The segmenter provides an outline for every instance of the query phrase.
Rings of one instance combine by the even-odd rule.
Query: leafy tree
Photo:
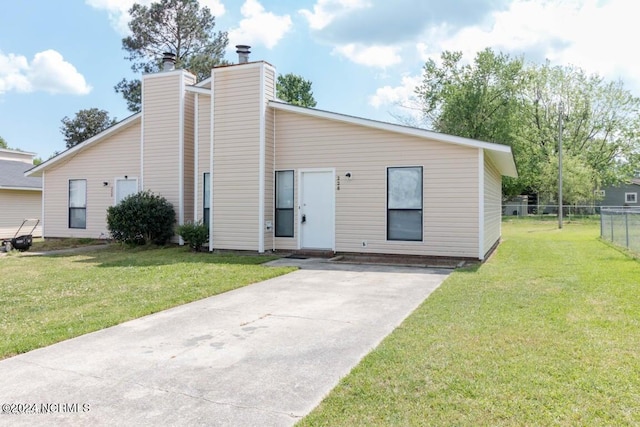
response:
[[[294,105],[305,107],[315,107],[316,103],[311,89],[312,83],[298,75],[288,73],[287,75],[278,75],[276,86],[277,97]]]
[[[4,139],[0,135],[0,148],[7,149],[9,148],[8,145]]]
[[[593,190],[602,185],[616,183],[632,170],[631,163],[640,153],[639,133],[640,127],[640,101],[624,89],[621,82],[608,82],[596,75],[590,76],[577,67],[552,67],[548,64],[525,64],[521,58],[514,58],[488,50],[479,52],[472,64],[462,65],[460,52],[443,52],[440,66],[433,60],[428,61],[423,68],[423,82],[415,91],[421,102],[425,120],[438,131],[512,146],[519,172],[519,179],[504,179],[503,190],[507,196],[525,193],[540,193],[550,199],[557,191],[559,119],[563,118],[563,203],[576,203],[593,198]]]
[[[38,157],[37,157],[33,159],[33,165],[35,166],[39,165],[44,162],[43,161],[42,158]]]
[[[228,42],[227,32],[214,32],[215,18],[207,7],[200,7],[198,0],[161,0],[148,6],[135,3],[129,11],[131,19],[128,25],[132,35],[122,39],[122,47],[128,54],[125,58],[133,62],[131,69],[135,72],[155,72],[160,69],[163,53],[169,51],[176,55],[176,67],[190,70],[200,80],[210,77],[212,67],[225,63],[223,58]],[[141,102],[141,81],[122,79],[115,87],[116,92],[121,93],[127,102],[128,110],[135,112],[140,110]]]
[[[174,234],[174,225],[176,221],[175,209],[164,197],[156,195],[149,191],[144,191],[126,197],[118,204],[107,209],[107,226],[114,240],[131,245],[142,245],[147,243],[164,244],[168,242]]]
[[[61,120],[63,124],[60,129],[64,137],[67,148],[71,148],[76,145],[94,136],[113,125],[118,121],[114,118],[110,118],[107,111],[96,108],[91,108],[78,111],[73,119],[66,116]]]

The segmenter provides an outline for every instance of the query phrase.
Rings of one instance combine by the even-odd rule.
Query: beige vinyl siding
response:
[[[24,219],[41,219],[42,209],[42,192],[39,190],[35,191],[27,190],[8,190],[0,189],[0,205],[2,208],[2,215],[0,215],[0,238],[14,237]],[[25,234],[29,233],[35,224],[35,222],[28,222],[22,229],[20,234]],[[38,237],[42,235],[42,228],[39,224],[34,231],[33,235]]]
[[[213,232],[213,244],[216,249],[258,250],[259,165],[260,135],[260,70],[262,63],[238,65],[214,69],[214,163],[213,178],[214,186],[212,208],[214,221]]]
[[[479,250],[478,233],[478,161],[479,150],[354,125],[281,111],[276,111],[276,170],[295,169],[295,191],[297,207],[299,168],[335,168],[340,181],[340,190],[336,190],[336,251],[464,257],[477,258]],[[387,196],[386,191],[387,167],[423,166],[423,242],[386,241]],[[299,221],[296,208],[295,238],[275,238],[276,249],[296,249],[299,236]],[[352,180],[346,180],[346,171],[352,172]]]
[[[486,155],[485,157],[484,164],[484,230],[483,255],[486,255],[487,253],[500,238],[501,234],[501,206],[502,198],[501,175]]]
[[[195,171],[194,162],[194,111],[195,95],[190,92],[185,93],[184,110],[184,179],[183,183],[184,211],[184,222],[192,221],[194,216],[194,175]],[[186,84],[190,84],[188,81]]]
[[[210,173],[210,145],[211,131],[210,127],[211,123],[211,96],[200,94],[198,96],[198,117],[197,121],[198,131],[198,157],[197,162],[198,166],[197,175],[198,179],[197,190],[197,208],[195,213],[197,220],[203,220],[203,183],[204,173]]]
[[[90,149],[80,151],[46,171],[44,200],[46,221],[45,228],[45,237],[86,237],[97,238],[106,236],[108,232],[106,224],[106,209],[114,204],[115,178],[119,177],[140,178],[140,121],[138,120],[104,140],[91,146]],[[69,179],[84,179],[87,183],[86,209],[87,229],[69,229],[68,224]],[[105,181],[108,185],[104,186]]]
[[[143,138],[143,186],[145,190],[149,190],[166,198],[173,206],[177,214],[179,209],[180,155],[179,147],[180,135],[181,97],[182,71],[174,71],[143,76]]]

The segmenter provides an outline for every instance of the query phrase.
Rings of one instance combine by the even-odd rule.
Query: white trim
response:
[[[9,191],[13,190],[20,191],[43,191],[42,188],[43,187],[38,188],[30,187],[10,187],[0,186],[0,190],[4,190]]]
[[[211,95],[211,90],[209,89],[199,87],[195,86],[186,86],[185,89],[187,92],[191,92],[196,94]]]
[[[45,239],[45,191],[44,193],[45,185],[45,176],[46,174],[43,170],[42,175],[42,186],[41,207],[41,237]]]
[[[102,140],[106,137],[135,123],[139,119],[141,118],[141,113],[136,113],[94,136],[48,160],[36,166],[25,172],[25,176],[38,176],[37,173],[44,170],[66,158],[75,154]]]
[[[0,153],[8,153],[17,154],[30,157],[35,157],[37,153],[22,151],[17,150],[0,148]]]
[[[140,185],[141,189],[144,189],[144,111],[145,113],[144,104],[144,85],[145,79],[141,79],[141,112],[139,113],[141,117],[140,145]]]
[[[183,69],[175,69],[173,70],[167,71],[163,71],[148,73],[146,73],[142,75],[143,79],[155,78],[159,78],[168,76],[173,75],[184,75],[184,73],[187,73],[191,75],[195,78],[195,76],[187,71]]]
[[[294,205],[294,220],[297,221],[297,249],[302,249],[301,244],[302,231],[300,215],[304,183],[302,177],[304,173],[313,172],[331,172],[333,176],[332,179],[332,201],[333,205],[332,214],[332,220],[333,226],[331,250],[335,252],[336,248],[335,241],[336,243],[336,187],[335,183],[336,179],[336,167],[331,168],[306,168],[298,169],[298,199],[297,213]],[[294,225],[294,233],[295,231],[295,224]],[[295,187],[295,180],[294,185]]]
[[[318,118],[342,122],[360,126],[438,141],[473,148],[481,148],[489,151],[488,155],[494,161],[502,175],[508,176],[517,177],[517,171],[510,146],[505,145],[485,142],[431,131],[423,129],[410,127],[352,116],[321,110],[296,106],[276,101],[270,101],[269,106],[276,109],[292,113],[301,114]]]
[[[260,68],[260,98],[259,105],[260,111],[259,124],[260,128],[259,143],[259,163],[258,171],[259,175],[258,180],[259,185],[258,206],[258,220],[259,224],[258,233],[258,253],[264,253],[265,231],[265,196],[266,150],[266,131],[265,127],[266,119],[265,86],[265,69],[263,65]]]
[[[185,84],[184,80],[185,74],[181,71],[179,81],[179,100],[178,145],[179,150],[178,157],[179,166],[178,171],[178,225],[184,225],[184,153],[185,145],[184,141],[185,97]],[[184,243],[183,237],[179,236],[178,240],[178,244],[182,246]]]
[[[638,199],[637,194],[636,192],[625,192],[625,203],[638,203]],[[630,202],[628,196],[632,195],[634,200]]]
[[[485,223],[485,211],[484,200],[485,196],[484,191],[485,176],[484,153],[484,149],[478,149],[478,201],[479,205],[478,210],[478,257],[480,261],[484,260],[485,250],[484,251]]]
[[[214,225],[213,223],[214,209],[213,211],[214,203],[213,195],[214,177],[214,118],[215,96],[214,85],[215,81],[213,71],[211,77],[208,79],[211,83],[210,112],[210,145],[209,160],[210,164],[209,171],[210,176],[209,189],[209,198],[210,202],[209,213],[209,252],[213,252],[213,229]]]
[[[196,222],[198,217],[198,213],[199,175],[199,164],[198,160],[199,152],[199,148],[198,144],[199,140],[199,123],[198,119],[199,111],[199,93],[195,93],[194,100],[194,188],[194,200],[193,221]]]

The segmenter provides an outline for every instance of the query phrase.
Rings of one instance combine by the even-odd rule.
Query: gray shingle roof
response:
[[[39,177],[25,177],[24,172],[32,168],[34,165],[27,163],[18,161],[2,160],[0,158],[0,188],[27,188],[42,189],[42,179]]]

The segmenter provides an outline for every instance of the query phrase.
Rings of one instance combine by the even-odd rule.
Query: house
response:
[[[41,177],[25,177],[24,173],[33,167],[33,160],[36,154],[16,150],[0,149],[0,238],[13,237],[22,223],[26,219],[40,219],[42,212],[42,190]],[[24,227],[29,227],[30,232],[36,222],[28,222]],[[34,231],[34,235],[41,236],[41,228],[37,227]]]
[[[611,186],[604,189],[600,190],[598,195],[601,199],[597,201],[597,206],[605,206],[620,207],[625,206],[636,207],[640,207],[640,200],[638,197],[640,193],[640,178],[634,178],[628,182],[615,186]]]
[[[165,56],[164,71],[142,76],[142,111],[31,170],[28,175],[43,177],[44,234],[48,237],[97,237],[107,235],[106,209],[134,191],[150,190],[167,198],[176,208],[178,224],[201,220],[209,225],[209,249],[272,251],[323,250],[345,252],[418,255],[484,259],[499,242],[501,230],[501,177],[518,175],[510,147],[321,110],[294,106],[275,99],[276,70],[269,62],[248,62],[248,48],[239,46],[240,63],[213,68],[211,77],[196,84],[194,76],[187,71],[174,69],[172,56]]]

